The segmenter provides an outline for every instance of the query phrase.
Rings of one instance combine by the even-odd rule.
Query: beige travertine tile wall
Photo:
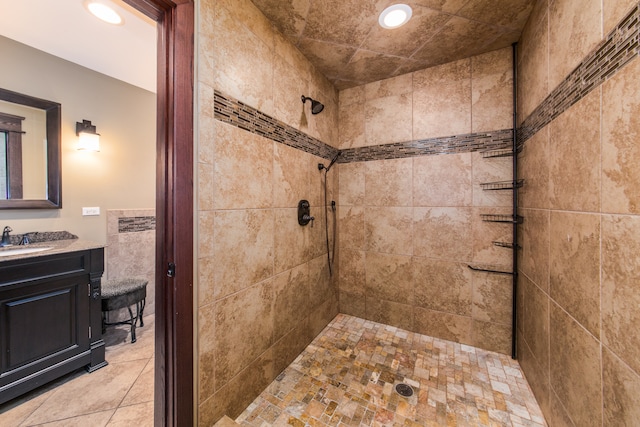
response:
[[[337,291],[328,271],[325,242],[322,186],[324,174],[316,166],[329,161],[213,119],[214,89],[241,101],[327,144],[337,147],[337,90],[317,72],[303,56],[279,34],[249,0],[204,0],[199,2],[197,33],[197,73],[198,169],[197,198],[198,207],[197,254],[197,380],[198,424],[207,427],[226,414],[234,418],[297,356],[338,312]],[[310,200],[312,214],[317,218],[313,226],[301,227],[297,221],[297,204],[300,199]],[[309,103],[302,105],[302,94],[317,99],[326,106],[320,115],[311,115]],[[329,201],[334,199],[335,168],[329,172]]]
[[[520,159],[520,172],[526,183],[521,193],[520,212],[525,218],[522,228],[520,261],[518,350],[520,363],[550,425],[590,426],[637,425],[640,415],[640,334],[637,327],[640,317],[640,293],[637,288],[640,271],[640,175],[638,171],[640,123],[640,61],[637,57],[610,78],[526,141]],[[525,29],[520,45],[519,122],[523,121],[573,68],[590,53],[638,2],[627,0],[599,2],[545,1],[538,2]]]
[[[481,222],[480,213],[511,213],[511,192],[482,192],[480,183],[511,179],[511,158],[483,159],[479,153],[459,153],[399,159],[339,164],[339,271],[340,311],[346,313],[437,337],[456,341],[510,354],[511,342],[511,276],[474,272],[467,267],[469,263],[498,265],[510,272],[512,251],[494,246],[491,241],[511,241],[511,225]],[[510,128],[512,124],[512,49],[507,48],[459,61],[346,90],[340,91],[340,149]]]
[[[506,48],[481,55],[344,90],[340,92],[339,113],[339,148],[343,149],[445,136],[512,128],[512,63],[511,48]]]
[[[137,277],[146,279],[148,282],[146,290],[147,296],[144,311],[144,315],[155,313],[155,227],[148,226],[132,231],[121,231],[119,225],[119,218],[155,218],[155,209],[110,209],[106,211],[107,219],[107,246],[105,252],[105,273],[102,278],[109,279],[116,279]],[[127,309],[122,309],[118,314],[110,313],[111,321],[129,318]],[[144,223],[151,223],[148,219]]]

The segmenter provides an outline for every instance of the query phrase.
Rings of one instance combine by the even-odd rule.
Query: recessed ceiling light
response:
[[[405,24],[410,19],[412,15],[412,11],[411,7],[405,4],[396,4],[391,6],[390,6],[383,10],[379,17],[379,24],[384,28],[388,29],[392,29],[397,28]]]
[[[98,1],[89,0],[85,2],[86,8],[95,16],[105,22],[116,25],[121,24],[123,21],[122,17],[112,8],[106,4],[102,2]]]

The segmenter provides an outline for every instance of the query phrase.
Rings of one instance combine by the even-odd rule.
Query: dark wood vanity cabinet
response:
[[[90,372],[106,365],[104,343],[102,339],[100,281],[104,268],[104,248],[93,249],[45,256],[40,256],[0,262],[0,404],[84,366]]]

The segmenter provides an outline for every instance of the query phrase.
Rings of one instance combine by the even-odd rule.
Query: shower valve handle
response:
[[[311,227],[313,227],[313,222],[315,218],[310,214],[310,203],[306,200],[300,200],[298,204],[298,221],[299,225],[304,226],[311,222]]]
[[[315,217],[306,214],[304,215],[303,215],[302,219],[307,222],[311,221],[311,227],[313,228]]]

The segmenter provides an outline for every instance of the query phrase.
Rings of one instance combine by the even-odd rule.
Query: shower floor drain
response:
[[[398,383],[395,388],[396,392],[402,396],[407,397],[409,397],[413,395],[413,391],[412,387],[408,385],[403,383]]]

